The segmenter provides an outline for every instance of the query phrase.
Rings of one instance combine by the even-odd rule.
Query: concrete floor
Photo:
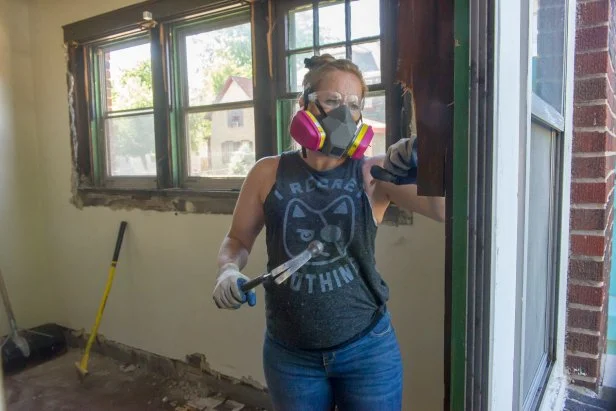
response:
[[[95,354],[91,357],[88,368],[90,373],[81,384],[75,370],[74,363],[80,359],[81,351],[71,349],[69,352],[55,359],[13,375],[5,375],[4,384],[5,396],[8,411],[30,411],[35,410],[60,411],[106,411],[110,410],[129,411],[182,411],[203,410],[256,411],[254,408],[244,407],[230,400],[226,400],[213,393],[206,387],[182,381],[175,381],[151,374],[133,366],[127,366],[112,359]]]

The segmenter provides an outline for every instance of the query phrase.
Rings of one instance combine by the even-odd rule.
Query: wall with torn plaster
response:
[[[28,26],[28,6],[16,0],[0,0],[0,264],[19,327],[27,328],[51,320],[53,309],[48,291],[52,280],[47,271],[44,237],[45,230],[42,212],[43,203],[41,193],[42,172],[39,163],[34,104],[35,95],[32,83],[33,78],[30,37]],[[3,307],[0,311],[0,331],[3,335],[9,328]]]
[[[56,321],[73,328],[90,328],[102,292],[119,222],[125,218],[129,223],[115,281],[100,331],[109,339],[173,358],[183,358],[186,354],[200,352],[205,354],[212,368],[228,375],[264,383],[261,367],[261,346],[264,326],[263,295],[259,289],[257,308],[246,307],[237,312],[217,311],[211,299],[217,250],[230,222],[230,216],[196,215],[177,215],[167,212],[112,210],[105,208],[76,208],[69,203],[71,195],[71,164],[64,53],[62,42],[62,25],[129,4],[126,0],[99,1],[93,0],[33,0],[30,4],[30,27],[36,96],[37,130],[44,176],[45,216],[51,235],[48,239],[51,275],[55,278],[53,292],[64,309]],[[405,399],[415,409],[426,410],[439,409],[442,405],[444,226],[416,216],[414,225],[407,227],[382,227],[379,232],[377,261],[392,289],[391,309],[400,339],[406,368]],[[257,242],[246,273],[252,275],[260,273],[265,265],[264,235]]]

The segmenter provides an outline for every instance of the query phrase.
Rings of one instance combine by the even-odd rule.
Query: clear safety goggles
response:
[[[346,105],[353,114],[359,115],[363,109],[364,105],[364,99],[356,95],[344,95],[338,92],[332,91],[317,91],[309,94],[308,97],[309,102],[318,103],[324,110],[329,111],[339,108],[342,105]]]

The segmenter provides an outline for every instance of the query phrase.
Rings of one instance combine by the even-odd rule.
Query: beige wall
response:
[[[0,268],[4,276],[18,323],[21,327],[30,327],[52,319],[53,306],[49,303],[53,297],[47,292],[53,280],[46,264],[47,251],[44,242],[45,227],[42,212],[44,198],[41,194],[41,168],[38,162],[39,157],[36,136],[36,113],[34,109],[35,92],[32,83],[33,77],[30,40],[28,26],[28,6],[13,0],[0,0]],[[3,307],[0,311],[0,332],[4,333],[9,329]]]
[[[238,378],[246,377],[264,383],[261,367],[261,346],[264,323],[263,296],[260,289],[258,307],[232,312],[217,310],[211,300],[216,253],[230,221],[228,216],[194,215],[137,211],[115,211],[104,208],[77,209],[69,203],[71,175],[68,117],[62,25],[125,5],[128,1],[65,0],[53,1],[38,0],[29,3],[30,42],[24,46],[26,55],[11,83],[25,86],[24,101],[16,101],[12,106],[21,109],[18,119],[27,139],[2,136],[0,186],[1,255],[9,254],[11,265],[30,274],[43,295],[51,296],[54,304],[35,304],[26,291],[18,292],[35,314],[33,319],[48,318],[72,328],[90,328],[102,292],[119,222],[124,218],[129,224],[115,282],[100,331],[110,339],[177,359],[194,352],[204,353],[214,369]],[[406,409],[434,411],[442,406],[444,226],[417,216],[414,226],[398,228],[384,226],[380,228],[377,245],[377,261],[392,290],[391,308],[400,339],[405,363]],[[3,250],[8,243],[3,224],[9,224],[11,234],[24,232],[22,226],[35,233],[32,247],[26,238],[14,253]],[[258,274],[265,265],[264,241],[261,235],[245,272],[250,275]],[[35,165],[31,168],[14,160],[14,151],[20,151],[25,161],[33,152]],[[4,173],[19,175],[19,186]],[[21,200],[6,200],[7,194],[18,194]],[[28,178],[41,183],[30,185]],[[30,247],[39,252],[34,257]]]

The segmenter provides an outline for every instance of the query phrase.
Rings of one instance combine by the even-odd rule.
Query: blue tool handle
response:
[[[249,281],[242,279],[237,279],[237,284],[241,292],[244,293],[244,297],[243,302],[248,302],[249,306],[256,306],[256,296],[255,292],[251,290],[263,282],[265,277],[261,276],[256,278]]]

